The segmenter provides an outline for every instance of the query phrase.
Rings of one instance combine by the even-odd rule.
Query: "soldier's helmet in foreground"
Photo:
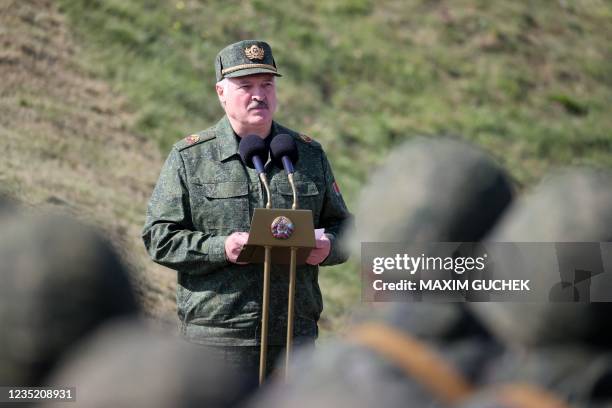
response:
[[[470,308],[499,340],[507,345],[507,353],[491,365],[480,393],[463,406],[473,408],[497,408],[519,406],[564,407],[568,402],[572,406],[608,406],[612,400],[612,329],[610,323],[612,304],[608,302],[596,303],[574,303],[558,302],[553,298],[537,303],[471,303]],[[531,193],[516,202],[486,242],[508,241],[513,242],[562,242],[557,256],[568,262],[585,261],[597,269],[596,261],[607,263],[605,274],[610,274],[609,258],[612,236],[612,176],[610,172],[585,169],[568,169],[547,179]],[[610,296],[611,289],[600,276],[594,276],[589,284],[591,300]],[[543,256],[524,254],[525,260],[531,267],[543,264]],[[602,257],[599,248],[606,248],[607,255]],[[560,271],[573,274],[576,270]]]
[[[466,143],[450,138],[431,139],[417,138],[394,149],[384,161],[384,165],[375,172],[360,196],[356,213],[356,233],[351,246],[354,252],[359,252],[358,245],[362,242],[390,241],[405,242],[465,241],[470,242],[481,240],[512,200],[513,193],[511,183],[505,171],[481,150]]]
[[[58,371],[50,378],[50,383],[58,387],[70,385],[76,388],[76,399],[78,406],[93,408],[122,407],[164,408],[169,407],[236,407],[244,397],[256,388],[256,383],[250,382],[242,373],[230,370],[219,357],[208,352],[206,348],[186,342],[181,339],[165,335],[148,328],[140,322],[125,320],[116,324],[106,325],[87,341],[72,351]],[[49,407],[71,407],[75,404],[69,401],[62,404],[50,402]]]
[[[546,179],[533,192],[517,202],[507,213],[502,221],[485,241],[490,242],[525,242],[592,243],[599,249],[599,242],[612,241],[612,174],[604,171],[584,169],[568,169]],[[606,323],[612,311],[612,303],[559,303],[553,302],[529,303],[500,303],[472,304],[472,308],[503,341],[512,347],[522,348],[557,343],[590,342],[608,347],[612,344],[612,325]],[[591,298],[598,299],[598,291],[612,289],[591,283]],[[544,261],[540,256],[524,260],[532,266]]]
[[[362,342],[363,337],[379,330],[387,330],[390,348],[399,346],[401,354],[419,356],[423,346],[452,366],[466,378],[475,377],[486,360],[497,353],[498,346],[464,307],[451,304],[406,303],[380,309],[362,318],[349,329],[344,339],[337,339],[317,348],[314,355],[296,355],[291,370],[291,379],[288,385],[276,384],[253,401],[254,406],[279,407],[283,406],[368,407],[372,406],[401,407],[441,406],[456,395],[437,395],[396,358],[386,354],[384,341],[376,346]],[[361,241],[402,242],[478,241],[489,231],[512,200],[512,186],[506,173],[487,154],[465,143],[449,139],[426,140],[420,138],[406,143],[394,150],[372,177],[362,192],[356,214],[356,231],[349,245],[358,255]]]
[[[126,270],[117,255],[98,233],[70,218],[57,215],[38,215],[16,214],[2,220],[0,242],[0,342],[0,384],[37,386],[41,382],[67,350],[101,324],[111,318],[137,313],[137,307]]]

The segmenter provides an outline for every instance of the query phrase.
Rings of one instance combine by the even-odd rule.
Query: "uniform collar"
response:
[[[218,142],[219,158],[222,161],[238,153],[238,148],[240,139],[233,130],[226,114],[217,124],[215,133]],[[278,125],[273,120],[272,125],[270,139],[278,133]]]

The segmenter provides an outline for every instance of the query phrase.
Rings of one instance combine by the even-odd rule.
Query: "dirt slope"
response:
[[[79,49],[67,28],[66,22],[51,0],[4,1],[0,5],[0,188],[28,205],[38,208],[51,208],[69,212],[86,221],[104,229],[112,242],[132,267],[135,284],[147,315],[168,320],[174,319],[174,273],[150,262],[139,239],[147,201],[162,163],[157,147],[144,137],[127,131],[132,120],[124,100],[106,84],[87,73],[80,63]]]

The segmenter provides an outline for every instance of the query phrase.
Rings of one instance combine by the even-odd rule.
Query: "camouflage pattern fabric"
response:
[[[206,346],[211,353],[221,359],[227,366],[239,371],[253,382],[258,382],[260,355],[260,346],[244,346],[240,347],[230,346]],[[282,376],[285,362],[285,346],[268,346],[266,364],[266,377],[279,378]],[[303,337],[293,342],[293,347],[300,350],[304,354],[314,351],[315,338],[307,338]]]
[[[212,345],[254,346],[259,344],[262,294],[263,264],[238,265],[230,263],[225,259],[224,244],[226,237],[235,231],[248,231],[254,209],[264,207],[265,193],[256,172],[243,164],[238,154],[238,139],[225,116],[216,126],[180,141],[173,147],[160,175],[149,204],[143,234],[144,243],[153,261],[178,271],[177,306],[183,334],[192,341]],[[351,217],[337,188],[330,165],[320,144],[274,122],[271,136],[284,132],[295,138],[299,153],[295,176],[300,208],[312,210],[315,228],[325,228],[331,239],[331,253],[321,265],[333,265],[346,261],[347,255],[336,243]],[[316,337],[318,320],[323,306],[318,280],[318,266],[302,265],[297,268],[294,336]],[[285,345],[288,280],[288,266],[273,265],[271,275],[269,345]],[[291,208],[292,192],[285,173],[269,162],[264,166],[270,185],[273,208]]]

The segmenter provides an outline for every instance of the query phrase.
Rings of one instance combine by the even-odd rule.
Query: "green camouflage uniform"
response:
[[[182,332],[189,340],[203,344],[221,346],[254,346],[260,343],[263,264],[236,265],[225,260],[224,241],[233,232],[248,231],[254,210],[265,206],[265,192],[255,170],[244,166],[238,154],[239,139],[232,129],[228,119],[224,117],[214,127],[188,137],[174,145],[160,175],[149,204],[143,237],[146,248],[155,262],[178,271],[177,303]],[[347,256],[335,243],[350,215],[335,182],[330,165],[320,144],[274,122],[271,136],[285,132],[295,138],[299,153],[295,176],[300,208],[312,210],[315,228],[325,228],[331,239],[331,253],[321,265],[332,265],[344,262]],[[294,335],[299,343],[300,337],[313,338],[317,336],[317,321],[322,310],[322,299],[318,281],[318,266],[302,265],[297,268]],[[283,345],[286,337],[288,266],[273,265],[271,273],[269,337],[269,345]],[[264,168],[269,181],[274,208],[291,208],[292,192],[285,173],[268,162]]]

